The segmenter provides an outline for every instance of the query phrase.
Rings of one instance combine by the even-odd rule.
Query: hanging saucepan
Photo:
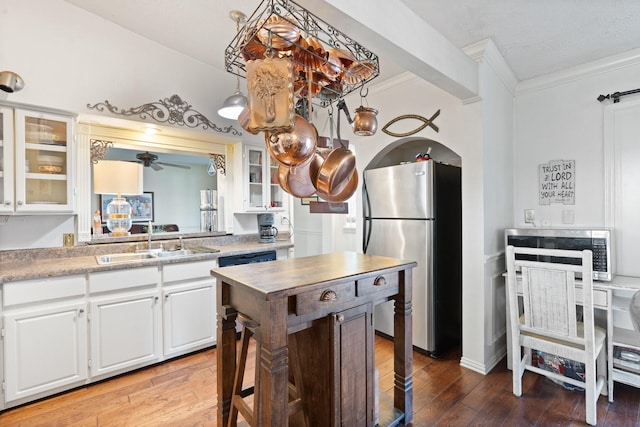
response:
[[[277,160],[279,163],[290,167],[300,165],[311,157],[315,153],[318,136],[318,132],[314,125],[310,123],[301,116],[296,114],[294,120],[294,127],[289,131],[265,132],[265,142],[267,149],[273,158]]]
[[[300,165],[293,167],[288,167],[281,164],[278,169],[278,178],[280,186],[288,193],[299,198],[312,196],[316,191],[314,184],[320,167],[324,159],[320,153],[316,152],[312,157]]]
[[[347,181],[352,174],[355,167],[355,156],[353,152],[343,147],[339,147],[332,150],[324,161],[319,171],[316,183],[316,187],[319,192],[330,195],[334,194],[341,184]]]
[[[338,110],[337,134],[338,140],[341,146],[332,150],[325,159],[319,171],[316,181],[316,188],[319,194],[322,193],[327,196],[331,196],[335,195],[337,190],[342,188],[341,185],[344,185],[351,176],[355,168],[355,156],[352,151],[348,150],[343,143],[340,134],[340,115]]]
[[[354,194],[357,189],[358,185],[358,176],[357,169],[354,168],[351,176],[347,180],[342,182],[336,189],[332,194],[328,194],[324,193],[319,190],[317,191],[317,195],[322,199],[328,202],[336,203],[343,202],[347,200]]]

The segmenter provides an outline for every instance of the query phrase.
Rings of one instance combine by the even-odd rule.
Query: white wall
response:
[[[603,121],[603,105],[595,99],[600,95],[633,89],[640,87],[640,49],[541,78],[523,82],[518,87],[515,102],[516,123],[515,128],[515,146],[514,171],[515,185],[514,226],[524,227],[524,209],[535,209],[537,226],[547,223],[552,226],[585,227],[601,227],[605,225]],[[538,193],[538,165],[557,159],[575,160],[575,205],[552,204],[539,206]],[[574,210],[574,225],[563,225],[562,219],[562,210]]]

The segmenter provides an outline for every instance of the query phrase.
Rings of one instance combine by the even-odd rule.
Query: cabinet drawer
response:
[[[394,295],[398,293],[399,287],[398,272],[393,273],[382,274],[362,279],[357,281],[357,296],[363,296],[378,293],[381,295]]]
[[[3,285],[3,303],[6,308],[13,305],[46,301],[62,298],[67,298],[79,296],[84,296],[86,289],[86,281],[85,276],[63,276],[49,278],[10,282]]]
[[[189,280],[207,277],[213,279],[211,275],[210,271],[217,266],[216,260],[209,260],[205,261],[174,264],[164,265],[163,268],[163,283],[178,281]]]
[[[155,266],[151,267],[141,267],[122,270],[92,273],[89,276],[89,292],[93,293],[141,287],[156,286],[160,281],[160,275],[158,267]]]
[[[345,303],[356,299],[355,289],[356,290],[355,282],[344,283],[328,286],[304,293],[296,295],[295,314],[302,315],[325,310]]]
[[[608,305],[608,295],[606,290],[594,289],[593,292],[593,302],[594,306],[598,308],[602,308],[606,309]],[[584,301],[583,287],[576,287],[576,293],[575,297],[577,303],[582,304]]]

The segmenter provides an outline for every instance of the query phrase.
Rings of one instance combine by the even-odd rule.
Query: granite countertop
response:
[[[119,253],[131,253],[135,252],[135,246],[119,245],[86,245],[65,251],[60,248],[19,251],[5,251],[0,259],[0,284],[13,281],[81,274],[102,271],[106,271],[207,260],[213,260],[223,256],[230,256],[271,250],[286,249],[293,247],[291,240],[279,240],[274,243],[261,243],[257,239],[245,238],[236,239],[231,236],[226,236],[222,238],[200,239],[196,242],[184,241],[186,249],[193,248],[194,253],[187,256],[146,259],[106,264],[99,264],[95,255],[101,255]],[[12,254],[6,252],[21,252]]]

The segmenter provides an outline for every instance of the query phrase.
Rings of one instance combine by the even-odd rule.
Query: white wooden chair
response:
[[[586,423],[596,425],[596,404],[600,394],[606,395],[607,372],[606,361],[606,331],[594,325],[592,265],[592,251],[576,251],[530,248],[518,248],[507,246],[507,259],[509,310],[511,329],[513,392],[517,397],[522,395],[522,376],[525,369],[562,382],[584,388],[586,401]],[[532,365],[531,348],[585,364],[585,382],[576,380]],[[582,273],[583,322],[576,321],[576,297],[580,292],[576,292],[575,281],[576,273]],[[554,262],[552,257],[577,258],[581,265],[573,265]],[[546,262],[514,259],[517,254],[540,256]],[[522,310],[519,306],[518,294],[522,294]]]

